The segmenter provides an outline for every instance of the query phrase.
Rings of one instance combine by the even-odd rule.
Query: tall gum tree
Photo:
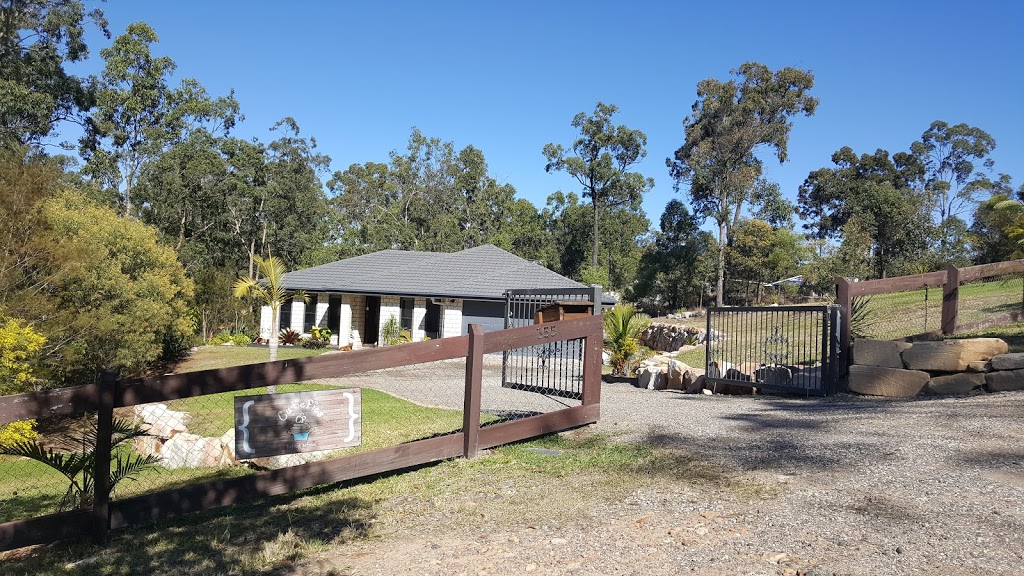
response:
[[[82,125],[95,100],[90,81],[69,74],[64,68],[64,64],[83,61],[90,55],[84,38],[86,29],[93,25],[108,39],[110,35],[102,10],[97,8],[88,10],[82,0],[2,0],[0,4],[0,143],[20,143],[38,147],[59,123],[67,121]]]
[[[583,198],[590,198],[593,208],[593,221],[591,266],[596,270],[599,266],[599,250],[600,242],[599,225],[602,211],[621,206],[638,207],[644,194],[654,187],[654,180],[630,169],[646,157],[647,137],[643,132],[612,123],[612,116],[619,111],[618,107],[598,102],[591,117],[580,111],[573,119],[571,125],[580,131],[580,137],[573,141],[569,151],[561,145],[550,143],[544,146],[543,154],[547,161],[545,171],[566,172],[582,186]]]
[[[788,154],[788,140],[792,125],[791,118],[797,115],[813,116],[819,101],[808,94],[815,81],[812,72],[789,67],[774,71],[761,63],[747,62],[731,72],[736,78],[726,81],[709,78],[697,83],[697,99],[692,107],[692,114],[684,120],[685,142],[666,162],[677,188],[683,183],[688,184],[691,203],[696,214],[703,218],[713,218],[719,226],[719,247],[716,296],[718,306],[723,304],[726,249],[733,230],[739,222],[743,207],[757,195],[761,203],[777,204],[778,189],[766,195],[773,188],[761,180],[762,162],[755,154],[764,147],[773,151],[780,163],[786,162]]]

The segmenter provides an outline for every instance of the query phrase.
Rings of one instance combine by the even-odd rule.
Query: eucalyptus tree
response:
[[[543,154],[547,162],[544,169],[548,172],[565,172],[574,178],[582,187],[583,198],[590,199],[592,207],[592,239],[591,266],[595,269],[600,267],[599,257],[600,243],[599,224],[603,211],[622,206],[638,208],[644,194],[654,187],[654,181],[631,169],[646,157],[647,137],[643,132],[612,123],[612,118],[620,109],[616,106],[598,102],[592,115],[588,116],[582,112],[575,115],[570,124],[580,132],[580,137],[574,140],[568,150],[560,144],[549,143],[544,146]]]
[[[89,81],[68,73],[64,64],[84,61],[89,55],[84,32],[92,25],[108,38],[107,21],[99,8],[89,10],[82,0],[2,0],[0,4],[0,143],[14,142],[38,146],[53,130],[58,123],[65,121],[83,125],[88,111],[92,107],[94,95]]]
[[[814,78],[811,72],[788,67],[775,71],[760,63],[748,62],[731,72],[736,78],[726,81],[709,78],[697,83],[697,99],[684,123],[686,141],[666,162],[678,188],[683,183],[688,184],[691,203],[698,216],[716,220],[719,230],[719,249],[717,279],[717,304],[723,305],[725,266],[725,251],[733,229],[738,223],[744,207],[753,197],[755,190],[767,192],[758,199],[763,203],[776,201],[770,185],[762,181],[762,162],[756,155],[760,148],[771,149],[781,164],[788,158],[788,141],[794,115],[814,115],[819,100],[807,94],[813,86]]]
[[[80,152],[86,160],[85,172],[108,188],[116,191],[124,215],[136,216],[133,190],[149,164],[170,147],[179,142],[194,130],[203,129],[218,135],[226,135],[240,116],[238,103],[232,94],[213,99],[195,79],[185,79],[177,89],[169,86],[169,79],[177,66],[170,57],[153,55],[151,46],[159,41],[155,31],[143,21],[128,25],[124,34],[116,38],[111,46],[100,51],[105,64],[98,81],[96,92],[96,106],[85,133],[80,142]]]
[[[900,272],[901,262],[920,262],[926,252],[928,240],[935,232],[927,210],[927,199],[921,187],[923,168],[913,155],[902,153],[891,155],[886,150],[878,149],[874,153],[858,155],[848,146],[832,154],[833,166],[812,171],[799,188],[798,199],[800,214],[810,237],[825,241],[840,240],[848,249],[837,252],[847,258],[853,257],[858,248],[869,255],[871,275],[881,277]],[[858,265],[850,261],[851,270]]]
[[[919,140],[911,145],[911,152],[925,169],[925,185],[938,225],[943,225],[949,218],[958,216],[976,205],[978,197],[989,189],[991,183],[980,167],[990,171],[995,163],[989,156],[996,147],[995,139],[984,131],[964,123],[953,125],[937,120],[932,123]]]

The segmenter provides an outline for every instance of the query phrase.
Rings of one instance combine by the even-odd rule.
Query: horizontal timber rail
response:
[[[348,375],[452,359],[466,358],[464,428],[447,434],[348,455],[122,499],[111,499],[98,494],[92,508],[58,513],[0,524],[0,551],[74,537],[89,536],[103,543],[109,530],[145,523],[206,509],[247,502],[314,486],[361,479],[462,456],[471,458],[479,450],[597,422],[600,412],[600,378],[603,335],[601,315],[545,324],[540,331],[536,325],[484,334],[479,325],[471,325],[469,335],[394,346],[173,375],[117,381],[112,372],[103,373],[100,384],[0,397],[0,424],[23,420],[98,412],[101,432],[115,408]],[[498,424],[480,424],[482,367],[485,354],[561,341],[583,339],[583,391],[580,405]],[[110,444],[101,440],[97,446],[95,477],[104,473],[101,462],[109,462]]]
[[[949,335],[1017,322],[1024,320],[1024,301],[1021,302],[1021,310],[1007,312],[999,316],[966,322],[959,319],[962,313],[960,287],[964,284],[995,277],[1024,273],[1024,259],[1014,260],[960,268],[950,265],[945,270],[913,275],[856,282],[852,282],[843,277],[836,277],[836,302],[840,307],[841,321],[840,332],[841,362],[844,372],[850,361],[849,349],[852,341],[851,322],[853,298],[941,287],[943,291],[940,328],[907,337],[907,339],[934,339]]]

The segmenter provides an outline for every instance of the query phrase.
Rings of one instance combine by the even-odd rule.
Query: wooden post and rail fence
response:
[[[836,277],[836,302],[840,307],[841,320],[840,329],[841,366],[844,372],[850,361],[852,304],[853,298],[938,287],[942,287],[943,291],[940,329],[910,336],[906,339],[935,339],[961,332],[966,332],[1018,321],[1024,318],[1023,311],[1016,311],[974,322],[963,323],[958,320],[960,297],[959,289],[962,284],[993,277],[1024,273],[1024,259],[1016,260],[960,268],[950,265],[944,270],[921,274],[856,282],[852,282],[844,277]]]
[[[362,478],[461,456],[470,458],[483,449],[597,422],[600,411],[601,361],[603,336],[601,315],[546,324],[543,330],[531,325],[484,334],[479,325],[471,325],[468,335],[396,346],[157,377],[122,380],[106,371],[97,384],[0,397],[0,424],[96,412],[99,439],[94,464],[95,491],[92,507],[0,524],[0,551],[87,535],[102,543],[110,529],[142,524],[197,511],[255,500],[315,486]],[[114,409],[138,405],[324,378],[333,378],[389,368],[462,358],[466,359],[463,425],[461,431],[345,456],[121,499],[111,499],[107,482],[111,459],[111,432]],[[582,398],[580,405],[519,419],[480,427],[483,355],[541,344],[583,339]]]

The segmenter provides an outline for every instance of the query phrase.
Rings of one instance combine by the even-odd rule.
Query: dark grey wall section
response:
[[[468,333],[468,326],[473,323],[480,324],[485,332],[500,330],[504,329],[504,302],[492,302],[484,301],[466,300],[463,302],[462,331],[463,335]]]

